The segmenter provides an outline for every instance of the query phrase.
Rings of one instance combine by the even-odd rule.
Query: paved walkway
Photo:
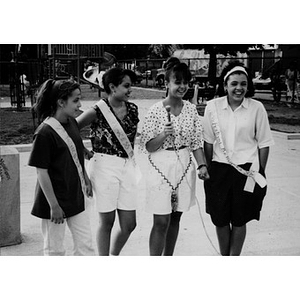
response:
[[[287,135],[273,132],[276,145],[271,150],[267,170],[268,184],[268,193],[265,199],[260,222],[253,221],[248,224],[247,235],[243,251],[244,256],[300,255],[300,190],[299,186],[300,180],[300,140],[288,140]],[[21,192],[21,225],[22,243],[18,245],[0,248],[0,254],[4,256],[42,256],[42,241],[40,229],[40,220],[30,215],[30,211],[32,207],[36,176],[35,169],[27,165],[30,147],[27,146],[17,148],[20,152]],[[202,183],[199,179],[197,186],[197,194],[199,205],[194,206],[191,210],[183,215],[175,255],[180,256],[212,256],[217,254],[207,237],[202,223],[202,219],[207,233],[216,247],[217,245],[215,230],[209,217],[204,211],[204,195]],[[137,227],[122,252],[123,256],[148,256],[148,240],[153,217],[144,211],[145,183],[142,179],[139,191],[140,204],[137,213]],[[158,100],[134,100],[139,107],[141,122],[150,105]],[[145,170],[146,156],[137,152],[137,159],[143,172]],[[70,255],[72,247],[71,236],[67,229],[66,244],[67,255]],[[94,237],[97,225],[97,214],[92,212],[92,221]],[[92,103],[88,101],[83,101],[83,109],[90,107]]]

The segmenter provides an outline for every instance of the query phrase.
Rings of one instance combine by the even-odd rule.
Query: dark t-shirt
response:
[[[80,180],[78,172],[67,145],[55,131],[49,125],[42,123],[35,132],[33,144],[28,164],[31,166],[44,169],[47,169],[53,186],[54,192],[57,198],[59,204],[65,213],[66,217],[70,217],[84,211],[84,196],[82,192]],[[33,208],[31,213],[39,218],[50,219],[50,207],[40,186],[39,182],[37,182],[35,193],[35,198]],[[70,118],[69,122],[62,125],[75,144],[77,151],[78,157],[83,168],[84,166],[83,144],[80,135],[78,125],[75,119]]]

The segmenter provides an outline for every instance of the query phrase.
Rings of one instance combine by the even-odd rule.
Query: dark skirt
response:
[[[204,182],[206,201],[206,211],[211,217],[212,221],[215,226],[222,227],[231,224],[238,227],[244,225],[251,220],[255,219],[259,220],[263,201],[268,187],[261,188],[259,185],[255,184],[254,192],[252,193],[244,191],[244,187],[247,179],[247,177],[236,170],[235,168],[228,164],[216,162],[212,162],[209,168],[210,179]],[[251,163],[247,163],[239,166],[248,171],[251,167]],[[264,171],[260,169],[260,173],[265,177]]]

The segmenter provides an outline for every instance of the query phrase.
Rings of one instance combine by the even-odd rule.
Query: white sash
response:
[[[249,171],[247,171],[243,169],[237,165],[232,162],[225,148],[222,137],[221,132],[219,125],[215,101],[212,106],[211,104],[210,114],[212,125],[216,138],[219,144],[221,149],[227,160],[229,164],[242,174],[246,176],[248,176],[244,189],[245,191],[252,192],[254,191],[255,183],[255,182],[262,188],[266,186],[267,182],[265,178],[258,172],[259,168],[258,158],[253,162],[251,167]]]
[[[86,195],[86,186],[83,173],[82,167],[79,160],[75,144],[66,131],[60,123],[59,121],[52,117],[50,117],[43,121],[46,125],[47,124],[52,127],[55,131],[62,139],[66,144],[68,146],[69,150],[77,169],[81,184],[83,194]]]
[[[108,106],[105,101],[101,99],[100,101],[96,103],[100,110],[118,139],[128,156],[132,161],[133,165],[135,169],[136,179],[137,183],[139,182],[142,176],[141,177],[141,172],[135,160],[134,153],[134,151],[131,145],[130,141],[127,136],[120,124]]]

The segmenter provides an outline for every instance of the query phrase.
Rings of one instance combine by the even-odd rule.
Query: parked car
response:
[[[143,73],[142,74],[143,78],[146,79],[146,78],[150,79],[151,77],[151,70],[147,70]]]
[[[133,71],[135,72],[136,78],[136,83],[141,83],[143,79],[143,76],[141,72],[137,70]]]
[[[155,80],[158,86],[163,86],[165,82],[165,71],[162,67],[161,69],[157,69],[157,71],[156,80]]]

